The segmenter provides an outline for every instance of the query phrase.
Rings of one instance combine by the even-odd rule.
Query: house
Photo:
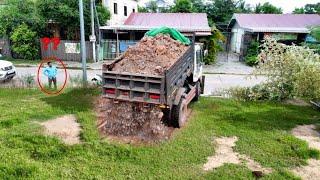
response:
[[[111,14],[111,19],[106,23],[109,25],[120,25],[124,23],[125,21],[129,16],[132,13],[138,12],[138,0],[102,0],[102,4],[109,9]]]
[[[143,37],[145,33],[151,29],[160,27],[165,26],[177,29],[184,34],[191,37],[194,33],[196,40],[211,35],[211,29],[209,26],[207,16],[205,13],[131,13],[129,17],[125,21],[122,25],[109,25],[100,27],[101,32],[103,36],[104,41],[103,46],[104,56],[103,54],[104,59],[110,59],[114,58],[126,50],[129,45],[133,45]]]
[[[311,27],[320,25],[320,15],[314,14],[234,14],[228,26],[229,29],[231,29],[231,40],[230,45],[231,51],[240,54],[240,57],[246,55],[246,49],[249,43],[253,40],[262,41],[266,36],[270,36],[285,44],[293,44],[291,43],[299,44],[305,41],[307,36],[310,32]]]

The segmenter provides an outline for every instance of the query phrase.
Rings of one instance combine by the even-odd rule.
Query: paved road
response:
[[[218,91],[232,87],[240,86],[241,87],[247,87],[255,85],[265,80],[265,78],[263,77],[253,78],[249,78],[249,76],[247,75],[239,75],[217,74],[206,74],[205,95],[219,95]],[[37,68],[33,67],[23,68],[18,67],[17,70],[17,77],[21,77],[31,75],[36,77],[37,73]],[[82,75],[82,71],[80,70],[69,70],[71,69],[67,70],[68,77],[69,77],[67,82],[70,83],[70,77],[74,79],[77,78],[81,79]],[[90,80],[97,74],[101,74],[101,70],[88,70],[88,80]],[[57,80],[58,78],[58,84],[62,85],[61,84],[64,80],[64,71],[59,69],[58,75]],[[42,75],[41,76],[41,83],[43,84],[47,83],[47,78]]]
[[[231,88],[232,87],[251,87],[262,82],[266,80],[266,78],[262,76],[256,77],[251,77],[248,75],[238,75],[218,74],[206,74],[206,82],[205,86],[204,95],[215,95],[220,96],[222,90]]]
[[[35,77],[36,79],[37,75],[37,70],[39,70],[35,67],[17,67],[16,69],[17,73],[17,77],[22,78],[30,75]],[[82,70],[79,70],[67,69],[67,83],[71,82],[70,81],[70,77],[72,79],[77,79],[81,80],[82,76]],[[60,84],[64,82],[65,78],[65,74],[64,70],[60,69],[58,69],[58,73],[57,80],[58,84]],[[88,70],[87,72],[88,80],[90,80],[97,74],[101,74],[101,70]],[[42,68],[39,74],[40,74],[40,80],[42,84],[48,83],[47,82],[47,78],[42,74],[43,69]]]

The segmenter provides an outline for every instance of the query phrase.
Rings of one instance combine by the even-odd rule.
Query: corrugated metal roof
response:
[[[320,15],[314,14],[234,14],[229,26],[233,25],[235,20],[239,25],[239,26],[249,31],[254,32],[283,32],[304,33],[308,33],[310,27],[320,25]]]
[[[195,32],[199,34],[206,35],[211,35],[211,29],[209,26],[207,16],[205,13],[132,13],[125,22],[124,25],[116,26],[104,26],[100,28],[102,29],[137,30],[147,30],[158,27],[165,26],[175,28],[183,32]]]

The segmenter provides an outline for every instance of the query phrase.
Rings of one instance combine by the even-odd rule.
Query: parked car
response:
[[[16,74],[16,70],[14,66],[11,62],[3,60],[0,60],[0,81],[2,81],[11,80]]]

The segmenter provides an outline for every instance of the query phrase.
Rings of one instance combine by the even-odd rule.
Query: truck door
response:
[[[201,78],[203,69],[203,63],[204,53],[201,45],[200,44],[196,44],[195,47],[195,51],[194,56],[195,54],[194,60],[194,64],[193,81],[196,82]]]

